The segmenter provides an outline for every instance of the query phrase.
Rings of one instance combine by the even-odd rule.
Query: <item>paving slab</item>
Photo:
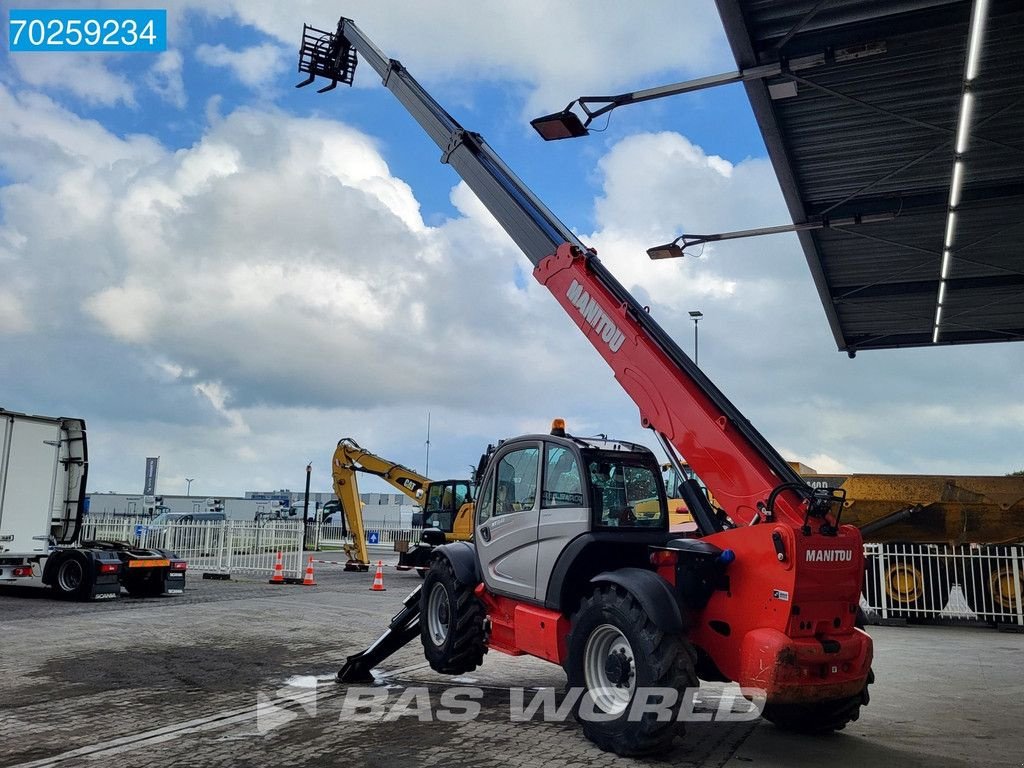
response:
[[[511,688],[520,689],[524,704],[544,690],[562,695],[566,678],[558,667],[532,658],[488,654],[480,669],[454,679],[431,672],[414,642],[383,664],[378,687],[362,689],[365,695],[378,696],[388,718],[367,719],[374,712],[353,708],[355,691],[332,680],[345,657],[372,642],[420,579],[414,574],[385,570],[386,592],[371,592],[372,575],[321,565],[315,587],[271,586],[261,580],[205,581],[192,577],[183,596],[84,604],[54,601],[38,591],[0,590],[0,766],[135,766],[142,765],[238,766],[304,765],[343,766],[518,766],[544,768],[584,765],[763,766],[1020,766],[1024,761],[1024,635],[957,627],[875,627],[877,684],[860,720],[832,737],[807,738],[784,733],[762,721],[692,722],[669,754],[642,762],[602,752],[585,740],[575,722],[515,721],[519,706]],[[730,686],[706,685],[699,694],[697,711],[712,712],[733,694]],[[479,704],[479,715],[468,721],[458,719],[458,699]]]

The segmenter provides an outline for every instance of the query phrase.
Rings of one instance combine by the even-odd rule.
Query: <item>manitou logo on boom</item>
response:
[[[832,550],[810,549],[806,551],[806,562],[852,562],[853,556],[852,550]]]
[[[617,352],[626,338],[596,301],[577,281],[573,280],[567,291],[567,296],[571,302],[579,311],[587,323],[599,333],[602,339],[609,347],[612,352]]]

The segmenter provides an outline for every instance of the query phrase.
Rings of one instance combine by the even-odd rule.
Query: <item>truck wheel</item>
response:
[[[472,671],[480,665],[487,650],[484,626],[485,609],[474,593],[474,586],[459,582],[450,563],[445,557],[437,557],[431,564],[422,587],[420,628],[425,657],[435,671],[443,674],[456,675]]]
[[[626,756],[649,754],[666,750],[671,747],[674,736],[682,734],[683,724],[675,721],[686,689],[699,685],[695,671],[695,651],[683,636],[666,634],[657,628],[633,596],[621,588],[605,584],[583,600],[572,620],[566,671],[570,689],[582,688],[585,692],[574,705],[574,714],[581,723],[585,736],[603,750]],[[662,708],[662,712],[644,712],[640,717],[630,718],[633,701],[640,689],[672,689],[679,693],[673,704]],[[657,692],[650,692],[640,704],[656,704]]]
[[[79,552],[68,552],[57,565],[52,584],[53,588],[59,597],[65,599],[84,600],[90,591],[92,578],[89,560]]]
[[[1024,600],[1024,561],[1018,567],[1018,581],[1015,583],[1011,549],[1004,547],[992,547],[982,550],[982,556],[975,559],[973,570],[975,575],[973,588],[966,590],[968,603],[981,621],[992,623],[1017,621],[1018,601]]]
[[[866,591],[869,604],[879,612],[884,600],[889,617],[913,619],[933,618],[942,611],[949,599],[950,583],[949,574],[945,564],[925,550],[901,546],[899,554],[887,552],[881,556],[883,571],[879,580],[877,556],[870,557],[866,562]]]

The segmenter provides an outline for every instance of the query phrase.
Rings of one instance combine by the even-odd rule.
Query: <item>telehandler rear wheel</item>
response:
[[[683,636],[667,634],[658,629],[634,597],[621,588],[604,584],[583,600],[572,620],[566,669],[570,689],[581,687],[586,691],[574,706],[574,715],[581,722],[585,736],[603,750],[626,756],[648,754],[670,749],[674,736],[682,734],[683,725],[676,720],[685,689],[699,685],[694,669],[695,653]],[[660,711],[641,712],[645,703]]]
[[[858,720],[861,707],[867,705],[870,700],[868,686],[875,682],[874,669],[869,669],[867,681],[863,690],[858,695],[844,699],[812,704],[787,704],[777,705],[767,704],[762,712],[762,716],[780,729],[807,734],[823,734],[841,730],[850,722]],[[855,623],[856,628],[864,630],[866,626],[866,617],[863,611],[858,607]]]
[[[458,675],[471,671],[481,664],[487,650],[484,627],[485,609],[474,593],[474,586],[459,581],[450,562],[445,557],[437,557],[432,562],[422,585],[420,629],[424,654],[433,669],[441,674]]]

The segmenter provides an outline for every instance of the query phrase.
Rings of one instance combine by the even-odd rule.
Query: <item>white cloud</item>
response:
[[[561,108],[569,98],[584,93],[611,93],[664,82],[668,73],[706,74],[734,68],[715,6],[705,0],[648,0],[640,13],[635,5],[607,0],[579,3],[553,3],[542,0],[522,0],[516,3],[488,2],[471,12],[450,0],[430,0],[403,4],[398,14],[393,4],[367,0],[354,0],[341,9],[390,57],[401,59],[424,80],[499,80],[525,83],[531,92],[524,109],[530,115]],[[309,0],[301,8],[268,0],[226,0],[215,4],[195,2],[193,9],[216,16],[232,16],[279,40],[291,50],[297,47],[304,22],[329,31],[336,27],[340,7],[329,0]],[[380,82],[364,64],[356,82]],[[644,40],[642,55],[629,43],[634,40]]]
[[[97,484],[129,487],[123,456],[163,455],[168,476],[200,476],[217,492],[278,486],[291,461],[298,484],[306,459],[324,456],[344,433],[407,464],[419,463],[426,410],[432,410],[437,473],[461,475],[487,442],[522,431],[543,431],[552,416],[565,416],[579,433],[602,431],[650,443],[637,425],[636,410],[545,291],[530,278],[527,263],[463,184],[451,188],[456,217],[442,223],[424,222],[414,190],[388,167],[375,140],[339,122],[296,118],[272,110],[238,109],[216,119],[193,146],[173,151],[144,136],[119,137],[37,95],[0,90],[0,168],[14,183],[0,189],[0,260],[17,296],[0,325],[21,329],[4,347],[19,359],[59,358],[77,371],[72,394],[40,366],[20,386],[21,397],[60,397],[60,411],[88,416]],[[1022,414],[1009,392],[1023,390],[1021,345],[861,356],[850,362],[835,352],[800,250],[792,236],[709,246],[703,257],[653,264],[642,251],[683,231],[721,231],[782,222],[786,212],[767,161],[726,162],[674,133],[627,136],[598,159],[600,189],[590,241],[610,267],[687,350],[693,333],[685,309],[702,309],[701,366],[771,440],[824,471],[828,461],[859,471],[996,471],[1024,466],[1019,437]],[[317,461],[320,487],[327,487],[326,461]]]
[[[209,66],[228,68],[241,83],[257,91],[278,84],[286,67],[285,49],[280,46],[268,43],[250,47],[240,50],[232,50],[221,44],[216,45],[200,44],[194,52],[198,60]]]
[[[146,76],[147,85],[165,101],[180,109],[184,109],[187,104],[187,97],[182,75],[183,57],[179,50],[168,50],[159,54]]]
[[[18,296],[11,291],[0,288],[0,334],[7,334],[22,333],[29,330],[30,325],[22,303]]]
[[[121,104],[131,107],[136,104],[134,88],[126,77],[110,70],[108,65],[110,54],[66,52],[18,54],[7,56],[23,82],[33,87],[69,93],[90,105],[111,106]]]

